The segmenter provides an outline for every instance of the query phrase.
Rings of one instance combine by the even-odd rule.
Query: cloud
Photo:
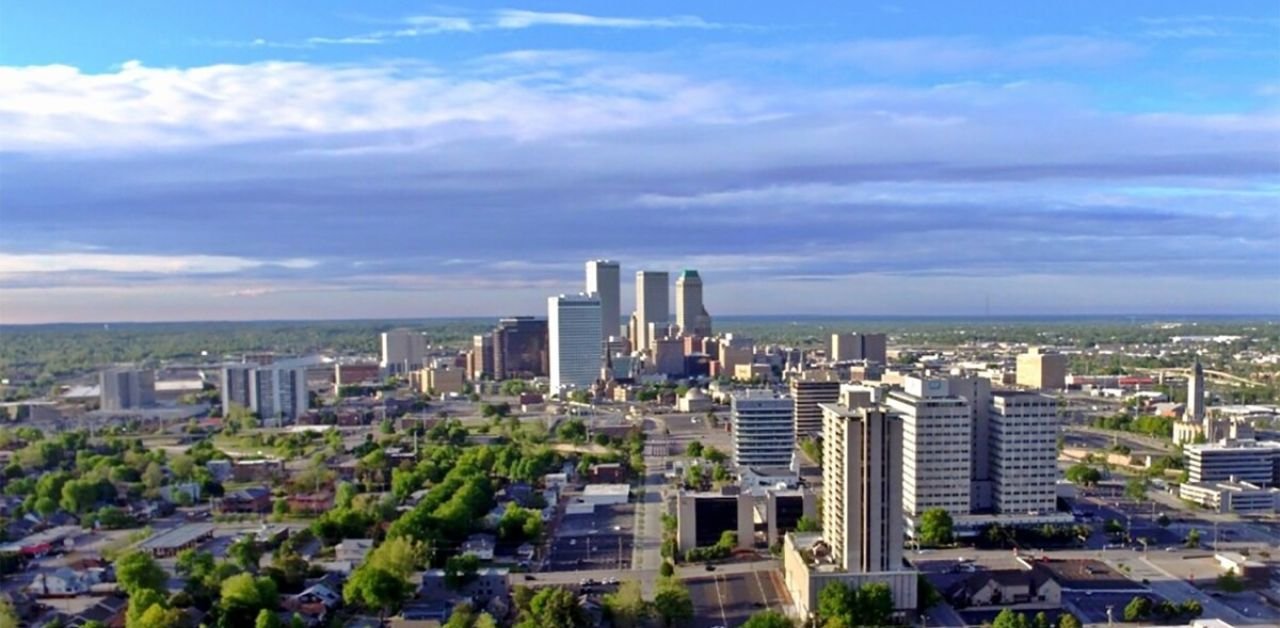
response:
[[[164,255],[55,252],[51,253],[0,253],[0,274],[34,274],[85,271],[112,273],[139,273],[168,275],[189,274],[216,274],[235,273],[263,267],[276,267],[295,270],[312,268],[318,263],[309,259],[260,260],[231,256],[203,255]]]
[[[860,39],[830,46],[828,60],[856,66],[863,70],[879,74],[890,74],[908,72],[957,72],[975,70],[1016,70],[1056,66],[1102,66],[1130,60],[1143,53],[1136,45],[1122,40],[1080,36],[1034,36],[998,43],[966,37],[931,37],[888,39]]]
[[[628,29],[663,29],[682,28],[705,29],[723,28],[722,24],[708,22],[697,16],[685,15],[651,18],[621,17],[606,17],[566,12],[542,12],[522,10],[499,10],[493,16],[492,26],[501,29],[524,29],[539,26],[553,26]]]

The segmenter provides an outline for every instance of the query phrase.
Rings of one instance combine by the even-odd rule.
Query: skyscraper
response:
[[[636,290],[635,329],[632,333],[638,337],[632,339],[633,348],[640,350],[648,350],[652,341],[651,330],[656,324],[661,325],[669,321],[670,314],[669,291],[669,273],[660,271],[637,271],[636,276]]]
[[[807,374],[791,379],[790,390],[794,403],[793,412],[797,437],[805,436],[814,437],[822,436],[823,414],[819,404],[826,403],[835,403],[839,400],[841,384],[830,371],[822,371],[819,373]]]
[[[227,366],[222,369],[221,394],[221,401],[223,417],[228,414],[233,404],[252,411],[254,402],[253,383],[253,372],[256,366],[247,364]]]
[[[499,380],[545,376],[548,372],[548,322],[527,316],[501,318],[492,335],[494,379]]]
[[[850,409],[834,404],[823,404],[823,539],[830,545],[832,557],[837,568],[856,573],[901,571],[903,538],[902,497],[902,423],[879,407]]]
[[[1039,393],[1016,391],[997,391],[992,393],[990,419],[991,474],[995,506],[1001,514],[1047,514],[1055,512],[1057,503],[1056,484],[1058,478],[1057,457],[1057,437],[1060,423],[1056,401],[1053,397]]]
[[[155,400],[155,371],[146,370],[110,369],[101,372],[99,376],[100,392],[100,410],[118,410],[137,409],[153,405]]]
[[[903,512],[914,519],[932,508],[943,508],[954,517],[968,515],[971,509],[970,491],[972,436],[972,414],[968,400],[950,395],[948,379],[908,377],[904,383],[905,390],[890,393],[885,404],[902,418]]]
[[[550,389],[553,394],[562,394],[571,390],[587,390],[600,378],[604,359],[604,346],[601,340],[601,326],[600,300],[594,296],[580,295],[561,295],[548,298],[548,320],[550,359]]]
[[[791,465],[795,447],[795,431],[792,400],[782,397],[778,397],[767,391],[748,390],[731,395],[731,424],[733,451],[733,464],[737,467],[787,467]]]
[[[381,334],[381,346],[382,358],[380,366],[390,372],[397,373],[406,373],[421,367],[425,360],[427,349],[426,337],[422,334],[409,329],[395,329]]]
[[[618,336],[620,332],[620,266],[618,262],[607,260],[591,260],[586,263],[586,274],[585,289],[587,294],[595,294],[600,301],[601,313],[602,339],[607,339],[612,336]]]
[[[840,333],[832,334],[829,360],[835,362],[862,360],[883,364],[887,363],[887,338],[885,334]]]
[[[253,395],[251,407],[266,424],[273,421],[296,419],[309,408],[309,393],[307,385],[307,369],[303,367],[292,368],[274,365],[267,367],[261,367],[253,370],[251,376],[251,391]]]
[[[1205,424],[1206,415],[1205,406],[1205,378],[1203,368],[1198,357],[1193,366],[1190,377],[1188,378],[1187,401],[1185,406],[1184,419],[1196,423]],[[1206,437],[1212,439],[1207,424],[1205,430]]]
[[[710,316],[703,303],[703,283],[697,271],[686,269],[681,273],[676,282],[676,322],[681,335],[708,337],[712,333]]]

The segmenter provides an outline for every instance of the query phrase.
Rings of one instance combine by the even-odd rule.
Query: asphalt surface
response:
[[[780,575],[775,571],[755,571],[750,573],[727,574],[713,573],[706,576],[686,580],[694,604],[695,614],[693,628],[711,628],[715,626],[723,626],[730,628],[741,625],[754,613],[768,609],[782,611],[784,598]]]

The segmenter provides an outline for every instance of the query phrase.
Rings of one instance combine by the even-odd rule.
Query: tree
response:
[[[115,563],[116,576],[119,587],[131,596],[144,589],[156,591],[162,591],[166,589],[167,576],[165,572],[154,560],[150,555],[138,550],[134,550],[121,556]]]
[[[164,483],[164,472],[162,467],[154,461],[148,464],[142,475],[143,483],[147,489],[154,490],[159,488]]]
[[[719,464],[724,462],[727,460],[727,456],[722,452],[716,448],[711,446],[706,446],[703,451],[703,457],[709,462],[713,464]]]
[[[1198,548],[1201,540],[1201,534],[1198,529],[1193,528],[1188,533],[1185,544],[1189,548]]]
[[[1178,612],[1186,618],[1192,619],[1200,617],[1203,613],[1203,607],[1197,600],[1189,599],[1182,602],[1178,608]]]
[[[529,599],[529,609],[525,620],[516,625],[520,628],[543,628],[551,626],[567,628],[587,628],[591,622],[579,604],[575,595],[568,590],[560,587],[547,587],[539,590]]]
[[[479,559],[473,554],[465,554],[457,556],[453,556],[447,559],[445,565],[445,583],[448,588],[456,590],[472,579],[475,575],[479,567]]]
[[[442,628],[471,628],[475,618],[474,610],[470,604],[466,603],[456,605],[447,621]]]
[[[381,619],[411,594],[409,583],[403,578],[385,569],[366,565],[355,571],[345,584],[343,590],[344,599],[350,604],[359,604],[370,610],[377,609]]]
[[[1153,606],[1151,600],[1143,596],[1135,596],[1126,606],[1123,613],[1124,620],[1128,622],[1134,622],[1143,620],[1150,616]]]
[[[1030,627],[1025,615],[1006,608],[999,613],[991,624],[992,628],[1030,628]]]
[[[658,617],[662,622],[664,626],[671,627],[684,624],[693,618],[694,608],[690,593],[686,586],[681,582],[668,578],[660,583],[654,599],[653,606]]]
[[[79,514],[87,512],[96,504],[98,497],[98,490],[97,483],[84,480],[72,480],[65,483],[62,487],[60,505],[63,509],[69,512]]]
[[[1224,592],[1233,593],[1237,593],[1244,590],[1244,586],[1235,572],[1233,567],[1217,577],[1217,587]]]
[[[1032,628],[1053,628],[1047,615],[1045,612],[1041,611],[1035,615],[1032,621]]]
[[[219,603],[222,613],[220,619],[221,625],[228,628],[244,626],[255,621],[261,609],[275,610],[278,600],[278,590],[274,581],[268,577],[258,577],[245,573],[241,573],[229,577],[221,582]]]
[[[227,556],[243,569],[247,571],[256,572],[258,569],[262,551],[252,536],[243,536],[230,545],[227,549]]]
[[[689,458],[697,458],[701,456],[703,452],[703,446],[701,442],[696,440],[691,442],[687,445],[685,453]]]
[[[127,624],[129,628],[181,628],[186,625],[186,616],[180,609],[167,607],[161,604],[153,604],[145,610],[136,622]]]
[[[821,527],[819,522],[817,520],[806,515],[802,515],[797,521],[795,531],[800,532],[815,532],[820,531]]]
[[[1083,626],[1079,620],[1074,617],[1071,613],[1064,613],[1059,617],[1058,628],[1083,628]]]
[[[943,545],[951,543],[953,538],[953,520],[949,513],[943,508],[933,508],[925,511],[921,516],[919,539],[921,544],[933,546]]]
[[[18,628],[19,622],[16,612],[10,600],[6,597],[0,595],[0,628]]]
[[[605,595],[602,600],[605,609],[614,626],[618,628],[635,628],[644,624],[647,614],[647,605],[643,599],[640,584],[634,580],[628,580],[621,583],[616,592]]]
[[[765,610],[754,614],[744,623],[742,624],[742,628],[794,628],[793,622],[783,614],[772,610]]]
[[[255,628],[283,628],[282,622],[279,619],[277,614],[271,610],[264,608],[258,614],[255,623]]]
[[[1126,484],[1124,492],[1125,496],[1135,501],[1142,501],[1146,499],[1148,487],[1148,481],[1146,477],[1142,476],[1138,476],[1130,479]]]
[[[674,568],[670,561],[663,561],[660,567],[659,571],[661,577],[668,578],[674,576]]]
[[[869,625],[886,625],[891,622],[894,606],[891,589],[885,583],[865,583],[856,590],[841,582],[832,582],[820,591],[818,600],[819,614],[825,626],[843,627]]]
[[[923,574],[917,576],[918,584],[917,588],[918,594],[917,611],[922,613],[943,601],[942,595]]]
[[[166,604],[166,599],[160,591],[145,588],[136,590],[129,595],[126,616],[126,625],[132,628],[141,625],[143,618],[147,611],[154,607],[164,608]]]

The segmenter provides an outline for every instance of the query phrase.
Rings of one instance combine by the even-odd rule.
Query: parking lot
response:
[[[547,563],[545,569],[551,571],[589,570],[612,569],[623,570],[631,567],[634,515],[634,503],[625,505],[597,506],[592,515],[571,515],[563,517],[555,530]]]
[[[743,624],[752,614],[767,609],[782,611],[784,605],[780,575],[775,571],[758,571],[743,574],[715,575],[686,580],[694,605],[694,628],[711,628],[715,626],[725,626],[729,628]]]

